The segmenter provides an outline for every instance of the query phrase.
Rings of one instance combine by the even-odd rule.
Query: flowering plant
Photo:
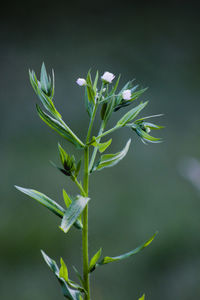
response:
[[[88,245],[88,205],[90,200],[89,193],[89,179],[92,173],[115,165],[121,161],[126,155],[129,149],[131,142],[130,138],[124,148],[120,151],[114,154],[102,154],[107,150],[113,140],[111,139],[101,142],[102,137],[106,137],[114,131],[123,128],[129,128],[136,132],[143,142],[158,143],[162,140],[149,135],[150,130],[163,128],[145,120],[161,115],[157,115],[136,119],[139,113],[144,109],[148,102],[141,102],[123,115],[116,124],[116,125],[108,130],[105,129],[112,114],[132,104],[144,93],[146,89],[138,89],[138,86],[133,86],[133,81],[129,81],[122,89],[117,92],[120,79],[120,75],[113,86],[111,85],[115,77],[112,73],[106,72],[102,75],[99,83],[99,75],[98,70],[93,81],[89,70],[86,79],[78,78],[76,82],[80,86],[85,88],[85,106],[90,119],[85,141],[81,140],[64,121],[61,115],[56,108],[54,102],[54,73],[52,70],[52,77],[48,76],[44,63],[41,69],[40,81],[33,70],[29,72],[30,82],[44,109],[40,106],[36,104],[37,111],[39,116],[45,123],[78,149],[84,153],[84,157],[83,161],[76,161],[75,156],[67,153],[63,147],[59,143],[58,148],[61,164],[57,169],[72,180],[79,190],[79,194],[75,197],[70,197],[64,189],[63,191],[64,207],[44,194],[35,190],[16,186],[17,189],[31,197],[47,208],[61,219],[60,229],[66,234],[73,225],[82,232],[82,247],[83,267],[82,274],[74,267],[79,283],[72,281],[69,277],[68,270],[66,265],[62,258],[60,260],[60,266],[43,251],[42,252],[43,257],[47,264],[53,272],[61,286],[64,297],[70,300],[90,300],[90,276],[97,268],[109,263],[120,261],[134,255],[149,245],[153,240],[157,232],[149,239],[138,247],[124,254],[114,257],[106,256],[102,257],[102,249],[99,249],[89,260]],[[100,107],[101,124],[98,134],[92,136],[92,132],[94,121],[98,111]],[[83,164],[83,180],[80,179],[80,171]],[[145,298],[144,294],[140,299],[141,300]]]

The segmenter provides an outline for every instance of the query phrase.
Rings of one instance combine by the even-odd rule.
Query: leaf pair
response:
[[[45,261],[49,267],[51,269],[58,280],[61,286],[64,297],[70,300],[83,300],[81,292],[85,291],[84,290],[82,287],[70,280],[69,281],[67,268],[63,260],[61,258],[61,268],[59,269],[55,261],[50,258],[45,252],[41,250],[41,252]]]
[[[89,272],[95,271],[96,267],[107,264],[113,262],[120,261],[130,257],[131,256],[136,254],[142,250],[146,247],[151,244],[158,232],[156,232],[151,238],[138,247],[131,251],[121,255],[120,256],[112,257],[107,256],[98,262],[98,261],[100,258],[102,251],[102,249],[99,249],[98,251],[92,258],[89,265]]]
[[[101,156],[100,159],[93,168],[92,172],[93,171],[98,170],[98,171],[104,169],[102,168],[111,167],[115,165],[123,159],[126,155],[129,149],[131,141],[131,139],[129,139],[124,148],[122,151],[115,154],[106,154]]]
[[[18,186],[15,186],[18,190],[36,200],[41,204],[47,208],[62,219],[62,220],[60,228],[66,233],[67,233],[73,224],[77,229],[82,229],[82,223],[80,218],[79,217],[82,213],[85,207],[90,199],[89,198],[78,195],[75,200],[72,201],[69,197],[66,192],[65,192],[63,196],[67,207],[67,209],[65,209],[56,202],[44,194],[32,189],[23,188]]]
[[[38,114],[43,121],[50,127],[57,132],[63,137],[73,144],[78,148],[80,148],[84,147],[84,145],[81,141],[64,122],[61,115],[56,109],[52,99],[54,95],[54,73],[52,70],[52,80],[47,74],[46,69],[44,63],[43,64],[41,70],[40,82],[39,80],[38,82],[36,75],[34,71],[29,71],[29,75],[31,84],[33,88],[40,100],[44,107],[52,116],[51,116],[46,113],[37,105],[36,106]]]

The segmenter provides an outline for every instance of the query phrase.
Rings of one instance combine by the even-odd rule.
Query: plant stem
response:
[[[96,156],[98,150],[96,146],[93,151],[89,165],[89,174],[90,172],[91,171],[94,164],[94,163]],[[103,132],[105,128],[105,124],[106,125],[104,121],[101,123],[101,126],[98,133],[98,136],[100,136]],[[100,142],[101,137],[97,139],[97,142]]]
[[[85,300],[90,300],[90,287],[89,278],[88,267],[89,263],[88,246],[88,205],[87,205],[84,210],[83,213],[83,223],[82,238],[83,258],[83,275],[84,287],[87,292],[87,293],[85,296]],[[89,164],[89,148],[87,145],[84,150],[84,163],[85,161],[84,170],[84,186],[85,196],[88,196],[89,178],[88,166]]]
[[[98,139],[102,138],[102,137],[107,135],[111,133],[117,129],[121,128],[121,126],[116,125],[116,126],[112,128],[97,136],[96,139]]]
[[[89,263],[88,242],[88,205],[84,208],[83,215],[83,223],[82,238],[83,258],[83,275],[84,287],[87,293],[85,296],[85,300],[90,300],[90,289],[89,274],[88,269]],[[86,139],[86,146],[85,145],[84,152],[84,173],[83,188],[85,193],[85,197],[89,196],[88,195],[89,187],[89,146],[87,146],[87,144],[89,141],[92,129],[93,124],[95,117],[98,105],[98,103],[96,103],[94,107],[89,126]]]

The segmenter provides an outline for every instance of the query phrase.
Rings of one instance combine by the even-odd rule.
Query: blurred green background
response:
[[[62,187],[72,194],[77,191],[69,181],[52,167],[48,161],[58,162],[57,144],[58,140],[71,154],[74,148],[39,120],[35,107],[36,97],[30,85],[28,77],[28,68],[34,69],[39,74],[41,64],[44,60],[49,72],[54,67],[56,79],[56,91],[55,98],[56,106],[72,129],[83,138],[84,130],[88,123],[88,115],[84,113],[83,90],[74,83],[78,77],[84,77],[90,67],[94,73],[98,69],[102,75],[105,70],[117,74],[122,73],[121,86],[134,77],[141,87],[149,86],[148,90],[141,99],[151,101],[140,116],[162,113],[166,115],[156,122],[167,127],[158,134],[164,138],[165,142],[157,145],[144,145],[135,134],[126,129],[116,132],[113,136],[112,152],[120,151],[131,134],[132,144],[127,157],[117,166],[94,174],[91,178],[90,229],[90,253],[93,254],[99,247],[103,247],[103,254],[114,256],[132,249],[147,239],[158,229],[159,234],[153,243],[141,253],[123,262],[99,268],[92,276],[92,300],[109,300],[136,299],[145,292],[149,300],[200,299],[200,195],[179,173],[179,166],[184,157],[191,156],[200,157],[199,115],[200,103],[199,99],[200,63],[200,31],[199,6],[194,2],[175,1],[158,3],[150,1],[136,2],[78,1],[71,3],[65,1],[49,2],[36,0],[24,4],[16,3],[1,9],[0,56],[1,145],[0,149],[1,181],[0,238],[0,299],[35,300],[56,300],[63,299],[58,283],[42,259],[40,249],[46,251],[49,256],[58,260],[62,256],[66,262],[73,277],[72,265],[81,267],[80,251],[81,247],[80,232],[72,228],[66,236],[59,229],[60,220],[33,201],[13,188],[14,184],[39,190],[62,203]],[[120,113],[110,121],[110,127],[119,117]]]

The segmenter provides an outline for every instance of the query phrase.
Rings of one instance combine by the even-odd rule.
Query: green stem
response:
[[[86,193],[84,189],[83,188],[82,184],[76,179],[78,178],[74,178],[74,181],[77,186],[81,192],[82,196],[86,197]]]
[[[87,293],[85,296],[85,300],[90,300],[90,287],[89,276],[88,267],[89,263],[88,244],[88,205],[87,205],[84,210],[83,213],[83,223],[82,238],[83,258],[83,275],[84,287],[87,292]],[[88,196],[89,182],[89,174],[88,170],[89,160],[89,148],[87,145],[84,150],[84,159],[85,163],[84,170],[84,186],[85,196]]]
[[[116,126],[112,128],[97,136],[96,139],[99,139],[111,133],[117,129],[121,128],[122,127],[117,125]]]
[[[93,167],[96,156],[98,150],[96,146],[93,151],[89,165],[89,173],[90,173]],[[105,124],[106,125],[104,121],[101,123],[101,126],[98,133],[98,136],[100,136],[103,132],[105,128]],[[101,137],[97,139],[96,137],[97,142],[100,142]]]
[[[83,215],[83,223],[82,238],[83,258],[83,277],[84,287],[87,293],[85,296],[85,300],[90,300],[90,285],[88,268],[89,264],[88,242],[88,205],[84,208]],[[86,139],[86,145],[84,149],[84,174],[83,187],[85,194],[86,198],[88,196],[89,186],[89,146],[87,146],[88,141],[89,142],[92,129],[97,109],[98,105],[98,103],[96,103],[94,107],[89,126]]]

